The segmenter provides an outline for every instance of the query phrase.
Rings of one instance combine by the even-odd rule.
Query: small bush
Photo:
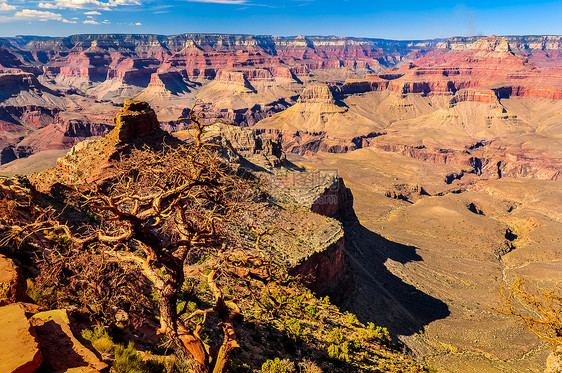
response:
[[[342,332],[338,328],[334,328],[328,333],[327,337],[327,341],[330,343],[340,344],[344,342],[345,338]]]
[[[261,369],[261,373],[292,373],[296,372],[295,364],[287,359],[282,359],[276,358],[273,360],[268,360],[262,365]]]
[[[329,345],[327,350],[329,358],[333,359],[346,362],[350,362],[352,354],[351,347],[348,341],[343,342],[345,343],[339,344],[333,344]]]
[[[352,327],[355,325],[359,324],[359,322],[356,315],[348,312],[345,312],[345,319],[348,326]]]
[[[37,290],[34,283],[31,279],[26,279],[27,287],[26,293],[30,299],[31,298],[33,302],[38,303],[45,297],[43,293],[41,291]]]
[[[391,342],[391,338],[387,329],[387,328],[375,326],[372,322],[368,322],[367,328],[362,329],[360,333],[361,333],[361,337],[365,340],[370,341],[378,341],[383,344],[388,344]]]
[[[286,329],[290,336],[296,341],[297,341],[301,339],[303,335],[302,334],[303,330],[301,322],[297,319],[291,318],[286,321]]]
[[[96,325],[91,329],[85,329],[81,331],[81,334],[83,338],[91,342],[93,342],[102,338],[109,339],[111,342],[112,340],[107,331],[107,327],[106,327],[102,325]]]
[[[303,373],[323,373],[321,368],[313,362],[311,361],[305,360],[299,363],[300,372]]]
[[[126,348],[120,344],[115,347],[115,360],[112,367],[118,373],[143,373],[147,372],[144,365],[142,357],[135,348],[133,343],[130,341]]]
[[[317,313],[317,307],[314,305],[312,304],[305,307],[305,312],[308,317],[312,319],[316,317]]]
[[[329,357],[333,359],[338,359],[339,355],[339,346],[336,344],[333,344],[329,345],[327,350],[328,354]]]
[[[100,338],[95,340],[91,342],[93,347],[99,352],[102,353],[108,353],[112,352],[115,346],[115,345],[111,339],[107,337],[102,337]]]

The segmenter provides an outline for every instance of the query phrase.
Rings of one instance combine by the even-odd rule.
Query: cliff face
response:
[[[377,71],[395,64],[413,52],[422,53],[435,47],[438,41],[406,42],[372,39],[333,37],[289,37],[213,34],[184,34],[172,36],[152,35],[119,35],[113,34],[91,35],[85,34],[61,38],[20,37],[13,38],[12,43],[5,41],[9,48],[0,49],[0,65],[9,68],[40,67],[43,74],[62,83],[81,88],[85,88],[107,80],[146,87],[152,73],[175,71],[183,72],[192,79],[213,79],[226,69],[246,69],[246,79],[305,77],[312,71],[331,69],[346,70]],[[254,69],[263,69],[256,77]]]
[[[541,54],[547,48],[558,48],[560,40],[556,43],[546,43],[547,37],[542,37],[545,44],[539,50],[536,44],[525,44],[526,48],[520,43],[516,43],[513,47],[510,42],[511,38],[491,36],[486,38],[470,39],[453,39],[439,45],[440,47],[415,60],[412,64],[403,66],[397,71],[404,75],[389,82],[389,89],[406,93],[419,93],[452,94],[461,89],[491,86],[501,84],[506,89],[510,90],[509,95],[525,97],[542,97],[552,99],[560,99],[561,93],[562,75],[558,69],[536,63],[529,57],[536,53]],[[557,59],[556,52],[552,58]]]
[[[316,252],[296,266],[290,271],[292,275],[300,275],[311,289],[319,294],[330,294],[341,293],[341,289],[336,289],[341,286],[346,274],[345,242],[343,236],[339,240],[329,245],[320,252]],[[346,283],[347,291],[351,291],[353,287],[351,283]]]

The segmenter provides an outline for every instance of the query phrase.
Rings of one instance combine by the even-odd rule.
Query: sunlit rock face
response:
[[[125,141],[132,138],[146,136],[160,129],[160,126],[154,110],[146,102],[132,101],[126,101],[123,108],[118,113],[114,120],[119,139],[121,141]]]

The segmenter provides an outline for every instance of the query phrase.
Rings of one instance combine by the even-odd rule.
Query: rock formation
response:
[[[78,341],[74,335],[69,317],[67,311],[62,309],[46,311],[35,314],[29,319],[36,332],[44,361],[42,365],[42,369],[55,372],[72,370],[74,372],[80,372],[105,371],[109,368],[107,364],[99,360],[97,356]]]
[[[66,183],[82,180],[92,181],[99,178],[107,178],[111,176],[110,172],[113,159],[118,158],[117,154],[135,143],[145,144],[147,140],[143,137],[153,137],[148,143],[161,141],[164,136],[173,142],[174,138],[160,129],[159,123],[155,113],[146,102],[130,100],[126,102],[114,119],[115,126],[111,132],[96,140],[92,139],[81,142],[71,148],[65,156],[58,159],[56,167],[36,176],[37,183],[43,186],[52,185],[55,181]]]
[[[57,113],[80,113],[82,123],[111,124],[99,120],[100,113],[114,112],[113,103],[121,104],[124,100],[136,96],[141,100],[151,102],[161,119],[171,125],[195,99],[211,102],[224,117],[242,125],[250,126],[291,106],[298,96],[307,101],[309,82],[327,82],[336,96],[387,90],[403,94],[412,93],[453,95],[452,102],[494,100],[490,94],[475,94],[492,88],[498,98],[512,97],[541,97],[553,99],[560,97],[558,60],[560,56],[560,36],[524,37],[452,38],[447,40],[409,41],[332,37],[288,37],[208,34],[185,34],[172,36],[150,35],[74,35],[66,38],[16,37],[2,42],[3,55],[0,59],[0,80],[6,80],[0,99],[0,126],[14,135],[0,141],[3,150],[2,161],[7,162],[54,148],[44,130],[31,148],[24,144],[14,151],[22,137],[29,137],[37,129],[58,122]],[[288,151],[303,154],[319,150],[335,152],[348,151],[367,145],[363,138],[368,133],[344,139],[307,122],[303,133],[323,133],[321,141],[294,137],[298,145],[284,148]],[[74,141],[63,139],[64,146],[72,146]],[[477,87],[476,92],[462,90]],[[328,113],[340,110],[332,106]],[[285,139],[293,135],[285,133]]]
[[[250,130],[234,126],[216,124],[206,129],[204,141],[225,146],[224,156],[252,174],[251,178],[260,178],[268,192],[288,208],[271,211],[269,224],[289,224],[293,226],[290,233],[280,232],[272,237],[278,256],[295,268],[296,273],[310,277],[309,286],[322,294],[330,292],[346,279],[346,272],[344,248],[344,233],[339,223],[331,218],[354,219],[351,194],[341,179],[328,174],[311,173],[301,170],[293,170],[294,166],[286,162],[286,157],[277,141],[260,137]],[[171,145],[179,143],[181,139],[193,141],[188,131],[175,133],[175,137],[160,129],[156,115],[146,102],[127,101],[115,119],[115,127],[108,135],[96,140],[88,140],[74,146],[65,157],[59,159],[56,167],[33,177],[33,181],[41,188],[48,190],[54,183],[70,184],[82,181],[101,183],[111,178],[112,163],[132,147],[148,147],[160,149],[163,143]],[[288,206],[301,206],[302,210],[290,214]],[[306,180],[302,185],[294,185],[293,180]]]
[[[20,268],[15,265],[12,260],[0,254],[0,306],[21,301],[25,301],[26,297],[26,284],[21,272]]]
[[[123,107],[114,119],[115,126],[115,130],[118,134],[118,139],[123,142],[136,137],[141,137],[149,135],[159,130],[160,126],[155,113],[146,102],[134,101],[126,101]]]
[[[6,306],[0,307],[0,327],[2,331],[0,334],[0,344],[2,347],[0,350],[0,371],[7,372],[30,373],[34,372],[41,365],[43,358],[36,339],[36,333],[27,318],[23,307],[19,303],[14,303]]]

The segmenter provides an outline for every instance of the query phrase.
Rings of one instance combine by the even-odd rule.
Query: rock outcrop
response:
[[[0,254],[0,306],[26,300],[26,283],[22,275],[20,268],[16,266],[12,260]]]
[[[277,226],[282,225],[287,228],[274,238],[277,255],[294,268],[295,273],[305,276],[311,288],[322,293],[328,292],[346,276],[344,245],[344,232],[340,223],[332,218],[354,218],[351,192],[345,186],[342,179],[332,175],[320,175],[302,170],[287,162],[279,142],[269,139],[264,139],[247,129],[222,124],[210,126],[205,134],[204,141],[225,146],[224,156],[254,174],[251,178],[261,178],[265,186],[285,208],[273,208],[271,221]],[[160,129],[154,112],[145,102],[127,101],[115,120],[116,127],[107,135],[99,139],[85,141],[74,146],[66,156],[60,159],[57,166],[32,178],[41,189],[47,189],[56,182],[70,184],[86,180],[100,183],[111,177],[112,162],[131,147],[149,147],[159,149],[164,142],[168,144],[179,143],[182,138],[192,140],[187,132],[179,132],[173,137]],[[302,184],[294,184],[297,179],[303,180]]]
[[[112,162],[119,158],[117,153],[124,152],[126,148],[148,144],[155,144],[160,147],[165,137],[170,144],[179,141],[160,129],[159,123],[155,113],[146,102],[130,100],[126,102],[121,110],[114,119],[115,126],[113,130],[103,137],[84,141],[72,147],[66,155],[58,159],[56,167],[36,175],[34,179],[40,187],[47,187],[57,182],[65,184],[74,183],[81,181],[97,181],[111,177]]]
[[[307,87],[299,97],[297,103],[302,104],[313,104],[317,103],[322,104],[335,104],[335,100],[332,93],[331,88],[327,85],[314,85],[310,87]]]
[[[131,101],[126,101],[123,107],[114,119],[115,126],[115,130],[118,134],[118,139],[123,142],[133,138],[146,136],[160,130],[160,126],[154,110],[145,102],[130,100]]]
[[[36,334],[34,329],[26,317],[24,308],[18,303],[0,307],[0,346],[0,371],[4,372],[25,373],[31,373],[38,369],[42,362],[43,358],[36,339]]]
[[[305,258],[289,271],[293,276],[300,275],[308,287],[319,294],[328,294],[341,293],[341,289],[336,289],[341,285],[346,273],[345,241],[343,237],[327,246],[321,251],[313,253],[311,256]],[[353,285],[348,283],[346,291],[350,291],[353,289]]]
[[[208,141],[220,144],[226,148],[232,149],[241,158],[236,162],[240,162],[242,166],[253,168],[257,167],[269,170],[279,167],[285,164],[286,158],[281,146],[280,142],[273,139],[261,137],[251,130],[235,126],[222,124],[224,125],[217,125],[216,128],[209,128],[206,134]]]
[[[69,371],[82,373],[106,371],[109,369],[108,365],[99,360],[97,356],[78,341],[74,335],[71,326],[71,322],[66,310],[52,310],[35,314],[29,319],[35,329],[44,361],[42,366],[46,371],[55,372],[65,372]]]

